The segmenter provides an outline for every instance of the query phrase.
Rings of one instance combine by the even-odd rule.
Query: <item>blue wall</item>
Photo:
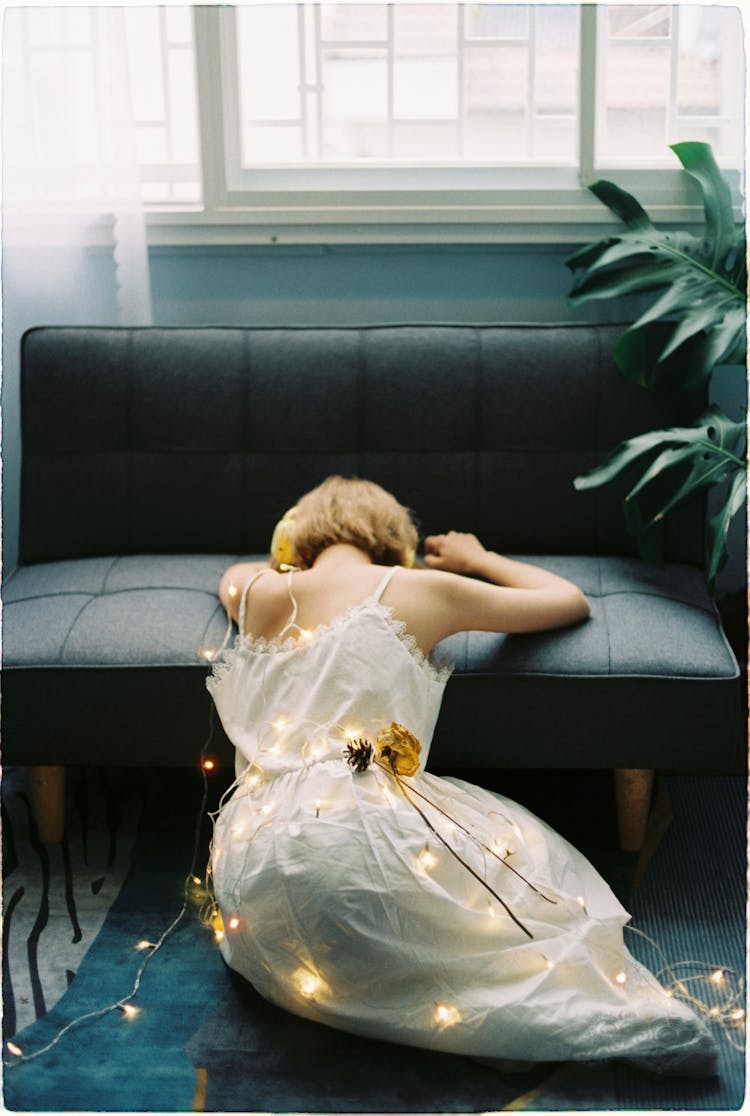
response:
[[[546,246],[362,247],[153,249],[150,253],[154,320],[162,324],[212,323],[233,324],[352,324],[431,321],[467,322],[573,320],[565,301],[571,274],[562,262],[569,249]]]
[[[375,247],[234,247],[152,248],[149,252],[154,323],[158,325],[353,324],[445,321],[461,322],[627,320],[633,313],[628,303],[591,304],[574,312],[565,303],[571,275],[562,262],[571,249],[565,245],[417,246]],[[21,263],[6,251],[3,262],[4,320],[3,356],[4,454],[4,562],[6,571],[14,566],[17,552],[20,445],[18,390],[18,346],[23,330],[31,325],[57,323],[117,324],[113,267],[106,253],[90,253],[85,274],[65,274],[64,259],[42,268],[35,284],[22,279]],[[711,396],[733,417],[739,417],[745,404],[745,378],[741,369],[723,370],[715,375]],[[744,551],[745,529],[737,516],[731,535],[732,557],[718,584],[719,592],[741,587],[745,579]]]

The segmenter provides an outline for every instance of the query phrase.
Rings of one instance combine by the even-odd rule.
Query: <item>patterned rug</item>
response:
[[[143,973],[132,1018],[118,1010],[73,1027],[42,1056],[4,1071],[4,1098],[7,1108],[23,1111],[79,1111],[410,1112],[482,1112],[504,1110],[736,1110],[743,1105],[745,1056],[722,1037],[720,1076],[712,1080],[663,1079],[623,1067],[538,1066],[527,1074],[504,1075],[466,1059],[355,1038],[292,1016],[260,1000],[251,987],[227,969],[192,906]],[[183,771],[115,772],[81,771],[71,797],[66,845],[47,851],[35,840],[21,773],[5,773],[4,795],[6,939],[4,954],[5,1034],[27,1056],[44,1047],[73,1020],[127,996],[143,959],[137,943],[158,940],[181,908],[184,878],[190,866],[202,789],[199,775]],[[652,818],[649,849],[641,859],[616,851],[610,778],[604,773],[515,773],[496,778],[496,788],[529,806],[582,848],[633,913],[633,924],[659,943],[672,962],[689,958],[744,973],[746,788],[742,777],[670,778],[663,780]],[[663,964],[645,939],[628,933],[628,948],[653,969]],[[204,865],[207,833],[204,827],[199,864]]]

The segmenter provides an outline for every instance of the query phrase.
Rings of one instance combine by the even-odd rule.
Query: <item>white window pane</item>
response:
[[[458,30],[457,4],[421,4],[399,3],[394,5],[394,22],[396,57],[420,57],[425,58],[455,55]]]
[[[394,114],[397,119],[436,119],[455,118],[458,114],[458,67],[456,57],[437,56],[426,58],[405,58],[396,60],[394,70]]]
[[[170,200],[170,188],[168,184],[162,181],[155,182],[143,182],[141,186],[142,196],[145,203],[163,203]]]
[[[192,52],[180,51],[172,51],[169,58],[169,77],[171,141],[171,158],[179,162],[195,162],[199,159],[198,121],[194,66]]]
[[[740,166],[743,159],[744,56],[741,17],[738,9],[711,5],[643,6],[601,6],[598,13],[603,25],[598,60],[600,75],[599,133],[597,137],[597,163],[619,165],[643,163],[673,165],[675,159],[668,145],[685,140],[706,140],[712,143],[716,156]],[[711,117],[718,118],[714,127]]]
[[[415,160],[421,162],[449,160],[458,158],[457,128],[455,124],[449,123],[396,123],[394,127],[393,149],[395,157],[407,161]]]
[[[623,158],[628,161],[664,157],[667,141],[667,105],[669,90],[670,58],[668,48],[642,43],[629,48],[610,52],[607,68],[605,134],[606,138],[602,154],[604,158]]]
[[[323,40],[347,40],[370,41],[385,40],[387,31],[387,10],[385,4],[324,3],[320,6],[321,24],[321,32]]]
[[[246,125],[242,133],[242,153],[243,165],[250,166],[261,164],[282,164],[302,162],[303,154],[301,129],[295,126],[287,127],[260,126]]]
[[[131,95],[134,115],[137,121],[162,120],[165,111],[164,86],[159,19],[159,10],[155,8],[134,8],[128,10],[126,25],[131,83]]]
[[[743,145],[744,129],[744,70],[742,18],[739,9],[701,6],[681,9],[679,15],[679,48],[677,78],[677,117],[673,139],[703,140],[711,143],[718,157],[733,158],[738,164]],[[716,125],[704,120],[694,121],[692,117],[718,117]]]
[[[397,119],[432,120],[458,117],[458,82],[457,43],[458,26],[456,5],[422,5],[406,4],[395,7],[394,18],[395,52],[394,79],[394,114]]]
[[[285,120],[298,119],[300,115],[300,86],[297,14],[295,6],[283,4],[279,6],[241,7],[237,9],[238,57],[241,117],[243,121],[258,120]]]
[[[671,12],[668,5],[613,5],[608,8],[610,34],[613,38],[624,39],[629,38],[646,39],[662,38],[670,36]]]
[[[167,152],[166,131],[163,126],[141,126],[136,128],[136,155],[139,165],[154,163],[165,163],[168,158]]]
[[[528,52],[525,47],[499,46],[490,48],[467,50],[466,57],[464,90],[465,116],[465,154],[473,159],[493,160],[514,159],[526,154],[525,125],[527,109],[528,75]]]
[[[73,67],[65,55],[45,52],[32,57],[31,77],[38,150],[40,156],[54,163],[94,163],[99,153],[97,130],[95,85],[92,58],[83,52]]]
[[[334,125],[341,122],[360,124],[368,122],[383,122],[387,117],[387,66],[384,52],[375,50],[339,50],[325,51],[322,58],[323,112],[324,120]]]
[[[526,39],[529,33],[529,14],[528,5],[496,4],[479,4],[474,3],[466,5],[466,33],[468,37],[479,38]]]
[[[201,199],[201,189],[198,181],[190,182],[176,182],[173,187],[173,195],[176,201],[183,203],[199,203]]]
[[[579,71],[579,10],[575,6],[538,6],[535,11],[535,36],[536,50],[535,73],[535,104],[537,113],[545,115],[577,114]]]
[[[574,165],[576,161],[578,136],[576,120],[548,119],[540,117],[534,122],[533,141],[534,156],[545,161],[554,161],[561,165]]]
[[[192,10],[188,7],[166,7],[165,12],[165,20],[167,37],[170,44],[192,44],[193,36]]]
[[[60,47],[70,45],[88,45],[91,40],[91,13],[85,8],[56,8],[48,6],[27,9],[28,29],[30,42],[33,47]]]

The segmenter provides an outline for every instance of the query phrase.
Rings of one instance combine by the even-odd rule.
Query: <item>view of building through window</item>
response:
[[[243,166],[313,162],[504,162],[550,160],[568,165],[575,162],[579,47],[578,6],[549,5],[408,4],[306,4],[239,8],[236,16]]]
[[[191,6],[130,5],[122,9],[128,47],[138,166],[145,203],[168,210],[202,205],[206,129],[221,133],[228,162],[242,174],[274,169],[429,167],[578,168],[581,157],[581,118],[589,132],[593,168],[674,166],[670,142],[708,140],[721,164],[739,169],[743,163],[744,54],[740,9],[712,4],[596,5],[596,30],[585,29],[581,5],[480,3],[289,3],[275,2],[200,9],[222,28],[210,66],[199,66],[201,24]],[[36,188],[45,192],[63,182],[70,198],[94,190],[84,168],[105,160],[106,123],[99,118],[96,7],[17,8],[4,50],[6,151],[22,150],[24,163],[45,168]],[[584,74],[597,74],[594,111],[580,112]],[[205,107],[219,102],[224,115],[218,118]]]
[[[568,166],[577,162],[580,42],[578,5],[445,3],[407,4],[306,3],[239,7],[236,14],[242,161],[244,167],[324,163],[551,163]],[[597,93],[597,160],[611,165],[669,161],[668,143],[697,138],[711,142],[717,155],[730,157],[740,148],[742,136],[743,70],[742,26],[738,9],[706,5],[600,5],[596,49],[600,77]]]

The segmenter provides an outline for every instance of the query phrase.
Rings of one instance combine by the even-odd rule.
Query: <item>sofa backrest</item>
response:
[[[298,496],[331,473],[365,476],[384,485],[415,511],[424,534],[452,529],[476,532],[485,544],[508,554],[637,554],[624,525],[620,501],[631,483],[578,493],[571,481],[600,461],[626,436],[693,420],[706,405],[705,392],[662,394],[627,383],[613,364],[612,351],[622,325],[431,325],[328,328],[130,328],[42,327],[28,331],[22,342],[22,468],[21,561],[25,563],[92,555],[199,552],[266,553],[273,524]],[[667,526],[667,558],[702,565],[705,499],[697,499]]]

